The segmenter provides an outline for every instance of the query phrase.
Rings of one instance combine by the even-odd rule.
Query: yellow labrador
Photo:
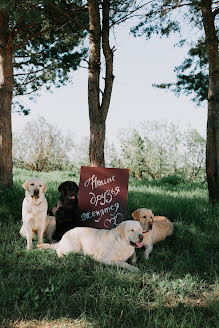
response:
[[[132,214],[132,217],[137,221],[139,221],[143,229],[144,240],[143,241],[143,245],[145,248],[145,255],[146,259],[148,259],[151,252],[154,244],[165,239],[166,237],[171,235],[173,232],[173,225],[169,219],[163,216],[154,216],[154,215],[151,210],[144,208],[143,208],[135,210]]]
[[[47,212],[48,206],[47,201],[44,194],[47,189],[46,185],[42,179],[36,178],[30,178],[21,186],[26,190],[25,195],[22,206],[22,220],[23,224],[20,230],[20,234],[27,239],[27,250],[30,250],[32,246],[32,238],[34,234],[37,234],[39,243],[43,243],[43,238],[44,234],[48,241],[52,241],[52,235],[55,229],[56,223],[55,217],[51,216],[47,216]]]
[[[130,220],[132,221],[125,221],[121,223],[115,228],[110,230],[98,229],[87,227],[77,227],[66,232],[58,243],[54,244],[41,244],[37,245],[38,248],[47,249],[55,249],[57,254],[60,258],[70,253],[78,253],[82,255],[88,255],[93,257],[99,262],[110,265],[116,265],[120,267],[125,268],[133,272],[139,270],[138,268],[125,262],[134,254],[135,247],[139,248],[142,247],[142,242],[144,237],[142,233],[143,230],[139,222],[137,222]]]

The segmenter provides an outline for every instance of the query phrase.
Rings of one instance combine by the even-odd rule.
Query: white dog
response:
[[[98,229],[86,227],[77,227],[66,232],[58,243],[54,244],[40,244],[36,246],[39,248],[48,249],[55,249],[59,258],[70,253],[79,253],[79,254],[92,256],[99,262],[110,265],[116,265],[120,267],[125,268],[133,272],[139,270],[138,268],[125,262],[134,254],[135,247],[139,248],[142,247],[142,242],[144,237],[142,233],[143,230],[139,222],[137,222],[130,220],[132,221],[125,221],[121,223],[115,228],[110,230]]]
[[[169,219],[163,216],[154,216],[154,215],[150,209],[142,208],[136,210],[132,213],[132,217],[137,221],[139,221],[143,229],[144,240],[143,241],[143,245],[145,248],[145,255],[146,259],[148,259],[151,252],[154,244],[165,239],[173,233],[173,225]]]
[[[22,218],[23,224],[20,230],[20,234],[27,239],[27,250],[30,250],[32,246],[32,241],[33,235],[37,234],[38,238],[38,243],[43,243],[43,238],[44,234],[48,241],[52,241],[52,235],[54,231],[56,226],[56,222],[55,217],[51,216],[47,216],[47,212],[48,206],[47,201],[44,195],[47,189],[47,188],[43,180],[38,178],[30,178],[21,186],[26,190],[25,195],[22,206]]]

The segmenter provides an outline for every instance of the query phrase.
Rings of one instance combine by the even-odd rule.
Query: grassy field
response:
[[[155,245],[148,261],[145,260],[141,248],[137,253],[138,260],[137,266],[141,269],[141,273],[131,273],[124,270],[102,265],[87,257],[82,257],[72,254],[62,259],[58,259],[55,252],[50,251],[46,252],[34,248],[29,252],[25,251],[26,243],[19,235],[19,229],[21,225],[21,206],[24,194],[21,184],[30,176],[39,176],[46,180],[48,188],[46,196],[50,207],[54,205],[59,194],[57,188],[62,181],[69,180],[79,183],[79,177],[69,172],[56,172],[37,174],[22,170],[14,170],[14,185],[12,189],[0,190],[0,327],[19,327],[62,328],[66,327],[99,328],[110,327],[117,328],[153,328],[157,327],[168,328],[185,328],[218,327],[219,320],[218,293],[218,284],[219,208],[212,209],[208,206],[206,185],[193,184],[165,179],[153,182],[130,180],[127,218],[131,219],[131,212],[140,207],[151,208],[155,214],[165,215],[173,221],[178,221],[174,234],[162,243]]]

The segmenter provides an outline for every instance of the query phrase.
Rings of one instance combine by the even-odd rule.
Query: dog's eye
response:
[[[134,230],[132,229],[129,231],[134,232]]]
[[[143,218],[146,218],[146,216],[143,216]]]
[[[33,184],[29,184],[32,186],[34,186],[34,183],[31,183]]]
[[[39,185],[39,187],[42,187],[42,185]]]

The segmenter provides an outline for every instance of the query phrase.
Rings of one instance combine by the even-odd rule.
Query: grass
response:
[[[117,328],[161,328],[195,328],[218,327],[219,318],[218,295],[218,226],[219,208],[212,209],[208,206],[206,185],[190,184],[182,181],[177,184],[172,184],[165,181],[159,181],[151,182],[130,180],[128,201],[127,218],[131,219],[131,214],[137,207],[144,207],[151,208],[155,214],[165,215],[173,221],[178,221],[174,234],[162,243],[155,245],[148,261],[144,259],[142,250],[138,250],[137,255],[138,259],[137,266],[141,269],[140,273],[134,274],[121,269],[100,264],[88,257],[82,257],[72,254],[60,260],[53,251],[43,252],[35,248],[27,253],[25,249],[26,244],[19,234],[19,229],[21,225],[21,206],[24,195],[24,191],[21,185],[32,173],[24,170],[14,170],[14,187],[10,189],[0,190],[0,265],[0,327],[23,328],[43,327],[62,328],[66,327],[99,328],[112,327]],[[79,177],[69,172],[52,172],[32,175],[43,177],[47,183],[48,189],[46,195],[50,208],[56,202],[58,195],[57,187],[61,182],[69,179],[79,183]]]

